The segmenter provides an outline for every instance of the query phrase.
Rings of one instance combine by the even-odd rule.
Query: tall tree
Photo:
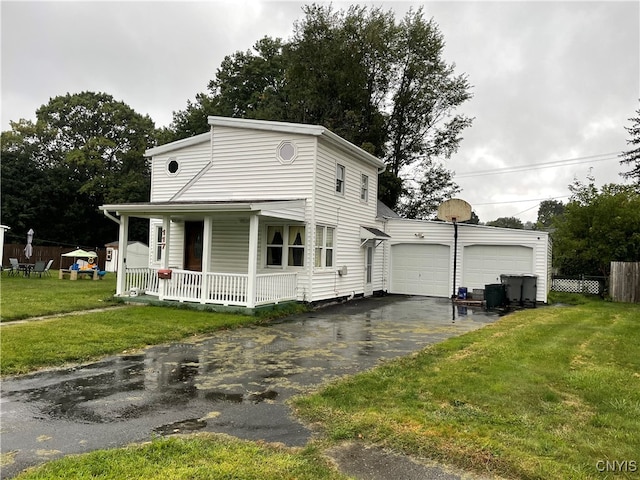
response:
[[[629,150],[621,154],[622,160],[619,162],[623,165],[629,165],[632,170],[620,174],[625,178],[634,180],[636,185],[640,187],[640,109],[636,111],[637,117],[628,119],[633,123],[631,127],[625,127],[630,136],[630,138],[626,142],[633,147]]]
[[[539,230],[551,228],[554,218],[558,217],[564,213],[565,205],[561,201],[553,200],[545,200],[540,203],[538,211],[537,220],[535,228]]]
[[[149,117],[138,114],[125,104],[104,93],[83,92],[53,98],[37,110],[35,123],[27,121],[11,124],[12,130],[2,134],[3,179],[2,200],[3,222],[24,224],[25,212],[29,212],[30,227],[39,232],[38,238],[65,243],[100,246],[117,236],[117,226],[98,211],[98,206],[102,204],[149,200],[150,176],[149,166],[143,155],[145,150],[154,144],[154,125]],[[17,168],[38,176],[38,181],[30,184],[26,193],[19,178],[9,173]],[[146,240],[146,235],[133,229],[132,235]]]
[[[225,58],[215,77],[209,84],[209,93],[197,95],[195,103],[189,102],[185,111],[175,112],[172,126],[178,139],[206,130],[206,116],[212,114],[297,122],[323,125],[356,145],[385,160],[388,169],[379,179],[379,198],[394,209],[400,198],[407,215],[425,216],[434,211],[434,198],[448,198],[459,189],[442,163],[457,150],[463,130],[471,125],[471,119],[456,113],[456,109],[471,97],[467,76],[454,74],[455,65],[446,63],[443,58],[444,41],[434,20],[425,20],[423,10],[411,11],[401,22],[397,22],[392,11],[384,11],[377,7],[354,6],[337,12],[330,4],[314,4],[303,7],[305,16],[295,24],[292,38],[286,42],[265,38],[255,45],[253,51],[236,53]]]

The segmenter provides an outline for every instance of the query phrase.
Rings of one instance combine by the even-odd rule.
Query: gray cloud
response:
[[[464,112],[476,118],[473,127],[466,131],[459,151],[446,165],[460,174],[515,165],[527,165],[625,150],[628,121],[638,107],[640,70],[640,4],[636,2],[404,2],[368,3],[394,9],[401,17],[409,8],[424,5],[425,13],[438,23],[446,42],[445,59],[456,64],[457,73],[467,73],[475,96],[464,108]],[[254,1],[237,2],[2,2],[2,129],[9,129],[9,120],[34,119],[35,110],[54,96],[87,90],[107,92],[162,125],[168,125],[173,111],[185,108],[187,100],[204,90],[225,55],[250,48],[262,36],[290,37],[294,21],[302,17],[302,2],[290,2]],[[460,196],[472,204],[482,221],[518,214],[524,220],[535,220],[538,202],[521,200],[564,196],[574,176],[584,180],[591,166],[598,183],[621,182],[619,163],[614,160],[488,176],[462,177],[457,181],[464,189]],[[350,5],[344,2],[333,2],[338,9]]]

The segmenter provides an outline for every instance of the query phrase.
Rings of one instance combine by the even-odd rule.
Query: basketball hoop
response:
[[[456,294],[456,280],[457,258],[458,222],[463,222],[471,219],[472,211],[471,205],[465,201],[460,199],[451,199],[444,202],[438,207],[437,218],[444,221],[452,222],[454,226],[454,251],[453,274],[453,286],[452,301],[454,301]]]
[[[444,202],[438,207],[437,218],[443,221],[453,222],[451,223],[463,222],[471,219],[472,211],[471,205],[467,202],[461,199],[451,199]]]

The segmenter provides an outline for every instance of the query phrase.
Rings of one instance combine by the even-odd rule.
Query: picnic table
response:
[[[94,280],[99,280],[99,271],[96,269],[88,269],[84,270],[78,269],[59,269],[59,279],[64,279],[67,274],[70,280],[77,280],[79,276],[80,278],[83,276],[90,277]]]

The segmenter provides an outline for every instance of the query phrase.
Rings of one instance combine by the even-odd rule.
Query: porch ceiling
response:
[[[180,202],[150,202],[103,205],[98,208],[106,213],[114,213],[119,216],[124,215],[143,218],[159,218],[165,216],[189,218],[201,218],[210,214],[223,213],[231,214],[236,213],[256,214],[264,216],[300,221],[304,221],[305,200],[300,198],[295,200],[250,200],[228,201]]]

